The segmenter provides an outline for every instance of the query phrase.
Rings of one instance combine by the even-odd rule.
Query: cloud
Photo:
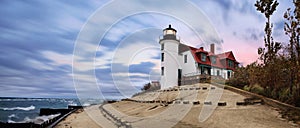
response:
[[[285,21],[283,20],[279,21],[278,21],[274,23],[274,28],[275,30],[279,30],[283,31],[284,29],[284,25]]]
[[[263,33],[265,18],[254,7],[254,1],[223,0],[209,1],[190,1],[200,10],[196,10],[182,1],[167,3],[163,1],[149,1],[145,3],[138,1],[132,1],[108,10],[107,1],[89,0],[84,2],[77,0],[70,2],[57,0],[49,1],[30,0],[20,1],[2,0],[0,6],[0,14],[6,17],[0,19],[0,41],[1,45],[0,52],[0,89],[0,96],[15,96],[19,94],[29,97],[53,97],[59,95],[63,97],[71,97],[75,95],[75,90],[72,77],[76,77],[76,81],[81,81],[82,85],[76,85],[77,89],[82,91],[82,95],[91,96],[98,95],[98,91],[106,92],[105,95],[114,95],[119,97],[121,92],[128,95],[137,91],[146,81],[159,79],[160,59],[160,47],[158,41],[163,29],[169,24],[176,28],[182,43],[198,47],[214,42],[223,42],[223,51],[233,50],[237,59],[244,64],[249,64],[257,59],[256,48],[263,45]],[[287,8],[292,6],[291,1],[279,0],[280,5],[272,18],[275,28],[276,40],[287,40],[281,31],[282,27],[282,14]],[[163,13],[157,11],[138,13],[132,13],[137,6],[139,10],[156,9],[161,9]],[[118,8],[127,11],[117,12]],[[33,94],[20,93],[26,91]],[[100,33],[105,33],[102,38]],[[98,13],[93,12],[98,9]],[[126,89],[130,85],[130,90]],[[220,37],[213,36],[218,34]],[[175,9],[172,7],[181,7]],[[133,14],[124,17],[127,14]],[[72,67],[74,72],[72,75]],[[164,12],[171,12],[170,14]]]
[[[42,56],[43,56],[48,59],[54,62],[53,63],[53,64],[58,66],[61,65],[67,65],[72,66],[72,59],[73,55],[71,54],[63,54],[51,51],[42,51]]]
[[[241,31],[237,33],[238,32],[233,32],[233,36],[236,36],[234,37],[239,38],[246,41],[252,42],[255,43],[253,42],[257,43],[259,40],[263,39],[264,35],[264,32],[258,29],[254,28],[249,28],[247,29],[243,30],[245,31]]]
[[[149,73],[153,68],[155,65],[154,63],[148,62],[143,62],[139,64],[133,64],[129,66],[129,72],[134,73],[136,73],[149,74]]]
[[[50,66],[44,63],[42,63],[38,61],[31,59],[27,60],[28,62],[28,64],[33,65],[35,66],[33,68],[40,70],[54,70],[53,67]]]
[[[66,97],[75,96],[75,92],[71,75],[72,58],[73,44],[80,29],[86,19],[99,5],[100,4],[94,1],[89,1],[88,3],[77,1],[71,3],[67,3],[62,1],[51,1],[51,5],[46,1],[30,0],[32,1],[16,1],[2,0],[0,6],[0,14],[6,17],[0,19],[0,31],[2,34],[0,35],[1,45],[0,65],[1,71],[0,77],[1,89],[0,96],[14,96],[37,97],[55,97],[59,93],[61,97]],[[29,93],[27,94],[23,93],[24,91]]]

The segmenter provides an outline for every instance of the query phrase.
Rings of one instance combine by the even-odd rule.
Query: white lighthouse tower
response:
[[[160,40],[159,42],[161,46],[161,82],[160,80],[161,85],[161,89],[163,89],[176,86],[178,85],[178,77],[181,75],[177,74],[182,70],[179,70],[180,66],[180,64],[178,61],[178,47],[180,42],[179,39],[177,39],[176,35],[177,31],[169,25],[169,27],[164,29],[163,32],[163,36]]]

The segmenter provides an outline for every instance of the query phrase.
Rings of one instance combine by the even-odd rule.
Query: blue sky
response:
[[[148,1],[137,2],[133,1],[127,5],[123,4],[106,8],[117,1],[93,0],[75,0],[71,1],[65,0],[0,0],[0,13],[2,17],[0,21],[0,96],[41,97],[72,97],[81,96],[92,97],[96,95],[102,97],[97,92],[101,92],[107,98],[113,98],[123,96],[128,96],[138,91],[146,81],[159,79],[159,50],[158,39],[164,28],[171,24],[178,30],[178,34],[183,42],[194,47],[204,46],[208,50],[206,35],[195,36],[194,29],[185,23],[194,23],[204,30],[205,23],[211,25],[219,36],[218,40],[222,45],[222,51],[233,51],[238,61],[245,65],[257,60],[257,48],[263,45],[263,32],[265,21],[264,16],[256,11],[254,5],[255,1],[225,0],[200,1],[196,0],[188,1],[200,10],[197,12],[184,9],[188,5],[182,4],[178,1],[172,1],[172,4],[166,2]],[[187,19],[174,17],[167,14],[153,12],[139,13],[120,18],[118,16],[124,15],[114,10],[138,7],[142,10],[152,6],[162,7],[162,9],[175,8],[179,16],[203,14],[204,18]],[[293,6],[290,0],[279,0],[280,5],[272,18],[274,25],[274,32],[275,40],[287,42],[287,38],[283,32],[283,14],[286,9]],[[102,38],[99,34],[105,26],[109,27]],[[73,82],[73,75],[76,79]]]

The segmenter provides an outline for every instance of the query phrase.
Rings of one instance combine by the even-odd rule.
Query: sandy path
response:
[[[102,128],[100,127],[108,128],[112,128],[116,127],[113,123],[105,118],[99,109],[99,105],[95,105],[88,107],[83,110],[79,110],[74,113],[73,113],[70,115],[56,126],[56,128]]]
[[[156,128],[161,127],[165,128],[174,126],[175,125],[181,120],[182,120],[189,111],[192,106],[192,104],[178,105],[172,105],[167,107],[158,113],[156,114],[146,113],[144,112],[150,109],[137,110],[136,112],[136,116],[139,113],[143,113],[143,117],[137,117],[133,115],[131,115],[127,113],[123,113],[121,109],[128,109],[134,106],[129,106],[127,107],[123,106],[116,109],[117,108],[113,106],[110,104],[106,104],[108,105],[104,105],[104,108],[112,113],[118,117],[131,123],[131,126],[139,128],[140,127],[147,127]],[[179,92],[179,97],[184,97],[185,100],[192,100],[197,98],[197,93],[194,89],[194,91],[184,91],[180,93]],[[139,105],[137,104],[138,105],[134,107],[136,107]],[[155,109],[159,109],[159,106],[158,108]],[[131,104],[133,103],[128,103]]]
[[[56,126],[56,128],[79,128],[89,126],[87,127],[94,128],[100,128],[100,126],[91,119],[86,112],[85,112],[81,109],[79,110],[78,110],[70,115]]]

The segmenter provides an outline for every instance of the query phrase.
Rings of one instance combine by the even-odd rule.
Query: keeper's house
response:
[[[232,51],[217,54],[215,51],[215,44],[210,44],[210,51],[205,51],[203,47],[197,48],[192,47],[181,43],[179,39],[176,35],[177,31],[169,25],[169,27],[163,30],[163,36],[161,37],[159,42],[161,46],[161,79],[160,81],[161,85],[161,89],[163,89],[176,86],[181,85],[180,81],[183,77],[194,76],[199,76],[203,75],[215,76],[221,77],[225,79],[228,79],[232,77],[235,69],[239,64],[236,60]]]

